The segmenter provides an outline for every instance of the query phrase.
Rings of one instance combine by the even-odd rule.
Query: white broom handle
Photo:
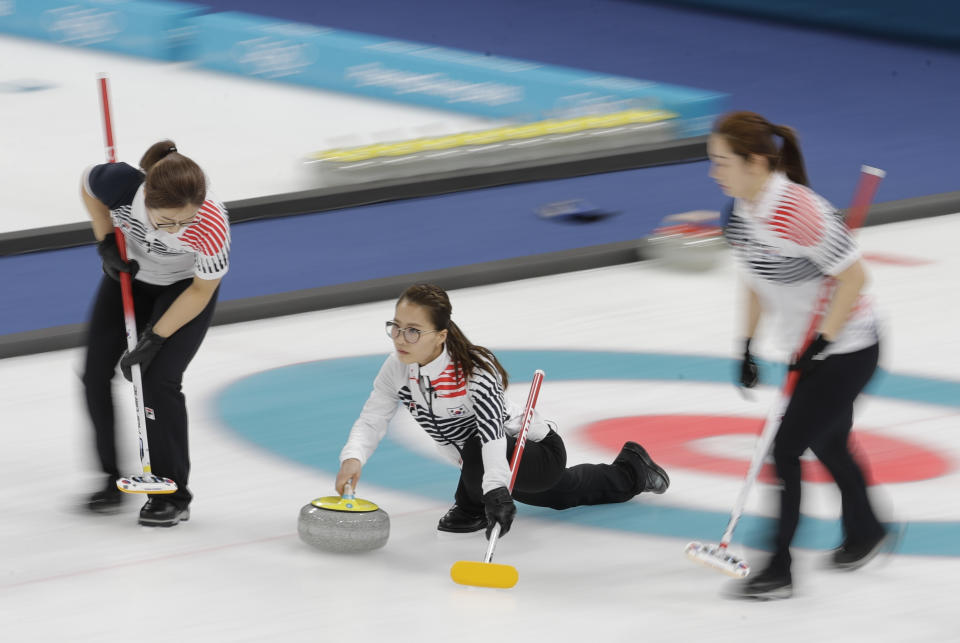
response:
[[[742,514],[750,491],[757,477],[765,459],[790,399],[790,395],[781,391],[774,405],[766,418],[764,426],[752,457],[746,478],[742,485],[725,532],[721,540],[721,547],[727,547]]]

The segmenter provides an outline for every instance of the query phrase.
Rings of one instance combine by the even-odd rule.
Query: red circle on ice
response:
[[[710,452],[707,440],[715,441],[714,446],[723,446],[725,436],[757,437],[762,427],[763,419],[731,416],[684,415],[646,415],[606,419],[586,425],[584,435],[592,441],[615,451],[626,441],[634,441],[643,445],[660,466],[696,469],[704,472],[741,477],[747,473],[750,456],[736,457]],[[898,483],[932,479],[943,475],[953,469],[949,461],[926,448],[900,439],[854,430],[851,439],[853,453],[871,484]],[[802,462],[803,480],[810,482],[832,482],[832,477],[819,461],[804,458]],[[768,462],[761,471],[760,479],[766,482],[776,481],[773,464]],[[739,444],[739,449],[751,454],[755,443]],[[736,442],[736,438],[727,440],[729,446]]]

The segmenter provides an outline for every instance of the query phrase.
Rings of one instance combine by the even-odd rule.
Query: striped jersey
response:
[[[150,220],[144,202],[144,172],[125,163],[109,163],[90,167],[83,174],[83,185],[86,192],[109,207],[113,225],[123,231],[127,246],[128,259],[137,261],[140,267],[134,279],[157,285],[168,285],[194,276],[209,280],[222,278],[228,272],[230,247],[230,225],[226,209],[209,191],[193,222],[183,227],[176,234],[155,228]]]
[[[506,435],[514,436],[519,433],[523,410],[507,401],[499,374],[477,369],[467,380],[445,350],[435,360],[425,365],[402,363],[394,353],[386,359],[374,381],[373,389],[358,418],[340,455],[340,462],[353,457],[365,463],[386,433],[390,421],[402,405],[433,440],[444,455],[457,465],[461,465],[460,451],[466,441],[476,435],[481,439],[484,470],[482,485],[484,493],[501,486],[508,487],[510,475],[506,451]],[[535,413],[526,439],[537,442],[547,435],[550,426]]]
[[[744,271],[748,287],[758,295],[764,315],[772,314],[777,339],[781,349],[791,354],[800,348],[819,297],[822,284],[828,276],[838,274],[860,259],[861,254],[841,215],[831,204],[807,187],[792,182],[782,173],[774,173],[754,202],[736,198],[725,216],[724,233]],[[870,346],[878,341],[877,321],[869,297],[861,294],[847,322],[829,348],[828,353],[848,353]]]

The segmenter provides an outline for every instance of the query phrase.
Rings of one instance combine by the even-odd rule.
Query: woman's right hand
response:
[[[355,491],[359,480],[362,469],[362,464],[358,459],[350,458],[343,461],[337,474],[335,481],[335,488],[338,494],[342,496],[344,492],[344,487],[348,481],[350,483]]]
[[[115,232],[110,232],[97,244],[97,251],[101,258],[103,272],[113,280],[119,282],[120,278],[119,273],[126,272],[133,278],[139,270],[139,263],[133,260],[129,261],[122,260]]]

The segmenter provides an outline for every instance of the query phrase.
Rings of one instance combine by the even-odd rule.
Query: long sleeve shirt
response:
[[[447,459],[460,466],[460,450],[468,439],[479,436],[484,467],[482,489],[484,493],[501,486],[508,487],[510,475],[505,436],[515,436],[521,428],[523,409],[506,400],[500,374],[477,367],[470,379],[464,378],[445,350],[435,360],[425,365],[403,363],[393,353],[386,359],[374,381],[373,390],[351,430],[347,441],[340,454],[340,462],[354,457],[364,465],[387,432],[390,421],[401,407],[405,408],[432,439]],[[536,412],[526,438],[534,442],[540,441],[550,431],[547,424]]]

